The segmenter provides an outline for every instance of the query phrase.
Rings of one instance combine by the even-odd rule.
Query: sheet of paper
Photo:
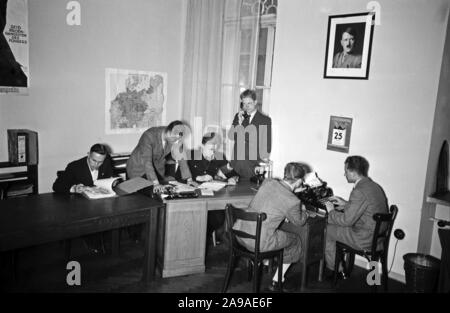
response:
[[[195,187],[185,184],[175,181],[170,181],[169,184],[175,186],[174,191],[177,192],[186,192],[195,191],[196,189]]]
[[[199,186],[200,189],[209,189],[214,191],[218,191],[223,188],[228,184],[224,182],[213,181],[209,181],[211,182],[205,182],[200,185]]]
[[[201,191],[201,195],[204,196],[214,196],[214,191],[209,189],[200,189]]]
[[[309,186],[312,187],[317,187],[322,185],[322,183],[318,177],[316,172],[309,172],[311,173],[307,173],[304,178],[304,183]]]

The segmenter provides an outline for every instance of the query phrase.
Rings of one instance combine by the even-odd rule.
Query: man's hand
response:
[[[334,210],[334,204],[330,201],[326,201],[325,204],[326,207],[328,212],[332,212],[330,211]]]
[[[164,186],[158,183],[159,184],[154,184],[153,187],[153,193],[161,193],[165,190]]]
[[[213,177],[211,175],[207,174],[199,176],[198,177],[197,175],[196,180],[200,182],[205,182],[212,181],[213,179]],[[189,184],[189,179],[188,182]]]
[[[332,196],[327,199],[333,203],[333,204],[338,206],[342,206],[348,203],[347,202],[347,201],[340,197],[336,196]]]
[[[196,182],[191,179],[193,178],[189,178],[188,180],[187,178],[187,184],[193,187],[198,187],[199,184]],[[207,176],[209,176],[208,174]]]
[[[74,191],[76,193],[81,193],[88,188],[88,187],[82,184],[77,184],[76,186],[75,184]]]
[[[244,112],[245,111],[241,110],[238,112],[238,121],[239,125],[242,125],[244,118],[243,116]]]
[[[230,177],[227,182],[229,185],[236,185],[238,181],[238,177],[236,176],[234,177]]]

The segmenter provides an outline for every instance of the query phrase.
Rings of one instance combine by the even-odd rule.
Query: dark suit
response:
[[[356,249],[370,249],[375,225],[373,218],[374,213],[388,213],[388,208],[387,199],[381,187],[369,178],[365,177],[359,181],[351,192],[349,200],[345,206],[338,208],[344,210],[341,212],[334,210],[329,213],[326,237],[326,246],[325,250],[327,267],[330,269],[334,269],[336,241],[342,242]]]
[[[153,181],[157,179],[162,183],[162,179],[166,176],[166,162],[171,153],[172,144],[167,143],[163,148],[162,137],[165,127],[152,127],[145,131],[142,135],[137,145],[132,152],[128,161],[127,162],[127,174],[129,178],[140,177],[145,176],[148,180]],[[181,175],[183,179],[191,178],[191,174],[188,167],[186,160],[179,160],[179,166],[181,171]]]
[[[279,229],[280,224],[284,222],[286,218],[295,226],[300,227],[306,223],[307,215],[301,211],[301,202],[290,189],[288,185],[282,181],[275,179],[266,179],[263,183],[249,205],[248,211],[262,212],[267,214],[267,219],[262,223],[260,243],[260,250],[263,252],[284,248],[283,263],[292,263],[296,262],[300,259],[302,252],[300,236],[294,233],[284,231]],[[254,235],[256,231],[256,223],[247,221],[237,220],[232,229],[241,230]],[[240,239],[241,243],[249,250],[253,252],[255,244],[253,239]]]
[[[248,121],[244,120],[241,127],[239,124],[238,114],[235,115],[229,134],[230,139],[234,140],[234,153],[233,158],[230,162],[231,165],[240,176],[247,178],[254,176],[254,168],[259,165],[263,158],[269,158],[271,150],[271,118],[256,110],[254,117],[249,124]]]
[[[70,190],[73,185],[82,184],[86,186],[94,186],[91,173],[89,168],[87,156],[68,164],[64,172],[59,174],[53,185],[54,192],[61,193],[70,193]],[[90,249],[105,250],[101,233],[88,235],[82,237],[87,245]],[[111,159],[109,155],[107,155],[104,161],[98,170],[98,179],[109,178],[113,176],[113,169]]]
[[[53,185],[53,190],[58,193],[69,193],[71,188],[73,185],[82,184],[86,186],[92,186],[94,185],[88,163],[87,156],[72,162],[68,164],[64,172],[59,175],[58,176]],[[113,176],[113,169],[110,157],[108,155],[104,161],[102,165],[98,168],[98,179],[109,178]]]

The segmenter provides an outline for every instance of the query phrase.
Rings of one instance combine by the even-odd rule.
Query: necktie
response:
[[[247,125],[248,127],[249,123],[250,116],[249,116],[245,118],[244,119],[242,123],[242,126],[246,127]]]

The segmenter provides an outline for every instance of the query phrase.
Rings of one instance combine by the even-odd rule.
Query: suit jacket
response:
[[[333,59],[333,68],[361,68],[362,60],[362,55],[346,54],[346,55],[342,52],[340,52],[335,55]]]
[[[342,227],[337,231],[341,232],[342,237],[346,243],[357,248],[363,249],[370,248],[376,223],[373,219],[374,213],[388,213],[388,206],[387,199],[384,192],[380,186],[369,178],[365,177],[359,181],[351,192],[349,200],[345,206],[338,208],[343,209],[343,213],[334,210],[329,213],[328,220],[328,224],[335,224]]]
[[[71,186],[78,184],[82,184],[86,186],[93,186],[94,184],[88,164],[87,156],[72,162],[68,164],[64,172],[59,175],[58,176],[53,185],[53,190],[58,193],[70,193]],[[99,168],[98,173],[98,179],[109,178],[113,176],[113,169],[110,157],[108,155],[103,163]]]
[[[138,143],[138,144],[132,152],[127,162],[127,172],[128,178],[141,177],[145,175],[147,179],[151,181],[163,179],[166,175],[165,168],[167,156],[171,153],[172,144],[167,143],[163,149],[162,137],[165,127],[161,126],[162,127],[154,127],[150,128],[143,133]],[[191,178],[191,174],[185,158],[179,161],[179,166],[181,171],[181,175],[183,179]]]
[[[301,211],[301,202],[283,181],[275,179],[266,179],[261,186],[249,205],[248,211],[263,212],[267,214],[267,219],[262,223],[260,245],[260,251],[267,251],[285,248],[284,255],[284,263],[290,263],[298,261],[301,255],[301,241],[298,235],[280,230],[279,226],[287,217],[288,221],[296,226],[301,226],[306,223],[307,215]],[[237,220],[232,229],[241,230],[254,235],[256,231],[256,222]],[[255,243],[253,239],[242,239],[241,242],[247,249],[253,251]]]
[[[248,126],[244,128],[239,128],[239,123],[238,112],[234,117],[232,127],[229,132],[229,138],[234,140],[234,152],[233,159],[230,163],[239,175],[248,178],[254,176],[254,168],[259,165],[263,158],[269,158],[271,150],[271,142],[272,138],[271,129],[271,118],[257,111]],[[244,153],[238,150],[243,149],[240,147],[244,147]]]

